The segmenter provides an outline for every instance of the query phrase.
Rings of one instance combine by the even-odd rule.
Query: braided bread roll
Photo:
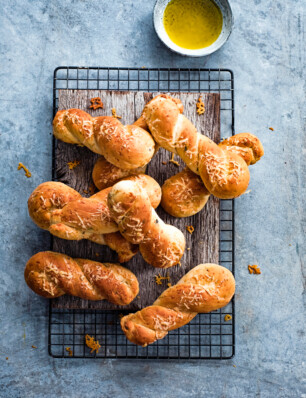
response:
[[[43,229],[47,230],[53,235],[66,240],[76,240],[87,239],[99,244],[105,244],[118,252],[120,262],[128,261],[139,250],[135,246],[125,240],[118,232],[118,227],[111,215],[107,203],[107,197],[111,187],[99,192],[89,198],[83,198],[78,192],[62,183],[58,182],[45,182],[37,187],[30,196],[28,202],[28,207],[30,216],[37,226]],[[161,191],[157,182],[152,178],[146,175],[128,177],[135,182],[141,185],[147,192],[153,206],[157,207],[160,201]]]
[[[208,200],[210,195],[203,182],[200,177],[189,169],[185,168],[184,170],[171,177],[165,181],[162,187],[162,198],[161,205],[167,213],[175,217],[189,217],[199,212],[204,207]],[[261,157],[258,144],[258,139],[249,133],[240,133],[225,140],[218,144],[218,146],[234,153],[243,158],[248,166],[256,163],[259,158]]]
[[[45,252],[40,252],[31,257],[27,263],[24,272],[25,280],[30,289],[39,295],[48,298],[55,298],[66,294],[79,297],[88,300],[103,300],[105,299],[114,304],[121,305],[127,305],[137,296],[139,289],[137,278],[131,271],[117,264],[103,263],[82,259],[74,259],[66,255],[49,251]]]
[[[137,125],[130,125],[124,126],[118,119],[108,116],[93,117],[89,114],[79,109],[71,109],[67,110],[61,110],[57,112],[53,121],[53,133],[56,138],[67,143],[83,145],[92,151],[103,156],[111,163],[120,168],[127,169],[132,169],[142,167],[148,163],[154,154],[155,144],[153,139],[149,133]]]
[[[200,176],[205,186],[209,192],[217,197],[224,199],[234,198],[240,195],[246,191],[249,181],[250,176],[247,164],[243,158],[237,155],[236,151],[232,147],[229,151],[226,144],[219,146],[212,141],[207,137],[198,133],[195,127],[182,113],[182,106],[178,106],[178,101],[167,95],[163,94],[155,97],[146,105],[143,111],[142,117],[145,121],[156,142],[164,148],[179,155],[186,164],[192,171]],[[253,135],[247,134],[244,143],[244,149],[249,152],[254,162],[260,159],[264,152],[260,141]],[[252,137],[251,141],[248,137]]]
[[[123,169],[116,166],[108,162],[103,156],[99,157],[94,166],[92,173],[92,178],[94,183],[96,187],[100,190],[113,186],[117,182],[122,179],[133,175],[137,175],[145,173],[146,166],[141,167],[134,169]]]
[[[224,267],[214,264],[200,264],[187,273],[177,284],[165,290],[152,306],[147,307],[135,313],[124,316],[121,320],[121,325],[122,329],[129,341],[138,345],[145,346],[165,337],[169,331],[182,327],[188,323],[199,313],[207,313],[216,310],[225,306],[229,303],[233,296],[235,291],[235,281],[231,272]]]
[[[135,182],[131,180],[122,180],[113,186],[108,196],[108,204],[113,218],[116,222],[122,235],[130,242],[134,244],[139,244],[139,249],[145,261],[154,266],[160,268],[167,268],[178,264],[185,250],[185,238],[181,231],[173,226],[165,224],[158,216],[151,205],[147,192],[139,185]]]

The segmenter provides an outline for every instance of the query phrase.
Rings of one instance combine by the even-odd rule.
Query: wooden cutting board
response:
[[[211,196],[203,210],[194,216],[186,218],[174,218],[158,207],[157,212],[165,222],[174,225],[182,231],[186,238],[186,250],[181,260],[181,264],[165,270],[155,268],[145,262],[139,253],[130,261],[124,265],[135,273],[138,279],[140,287],[139,295],[130,305],[123,307],[116,306],[105,301],[92,302],[69,296],[64,296],[53,300],[52,305],[56,308],[62,308],[136,310],[153,303],[158,296],[167,288],[167,283],[175,284],[185,273],[198,264],[208,262],[219,263],[219,200]],[[121,121],[125,124],[132,124],[140,115],[145,104],[157,93],[92,90],[60,90],[58,109],[80,108],[94,116],[111,115],[111,109],[116,107],[117,115],[122,117]],[[98,156],[86,148],[57,141],[55,149],[55,170],[57,180],[67,184],[85,196],[90,196],[89,191],[92,184],[91,173],[95,162]],[[194,123],[198,130],[216,142],[220,142],[220,95],[214,93],[170,93],[173,97],[180,98],[184,106],[184,114]],[[102,262],[117,262],[117,255],[106,246],[102,246],[86,240],[80,241],[70,241],[53,238],[52,250],[76,257],[89,259]],[[180,162],[180,167],[168,162],[172,155],[161,147],[147,167],[147,173],[155,179],[162,185],[166,179],[182,170],[185,166],[177,155],[175,159]],[[105,109],[89,110],[90,99],[94,97],[101,97]],[[196,103],[200,94],[205,105],[205,113],[201,115],[196,114]],[[163,276],[169,276],[169,280],[163,280],[161,285],[157,284],[154,277],[159,274]],[[75,160],[80,161],[79,165],[71,171],[67,163]],[[195,228],[192,235],[188,233],[186,229],[190,224]]]

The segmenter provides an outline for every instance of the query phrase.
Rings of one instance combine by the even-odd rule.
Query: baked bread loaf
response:
[[[203,182],[200,177],[189,169],[185,168],[184,170],[166,180],[162,187],[162,199],[161,204],[165,211],[175,217],[188,217],[193,215],[200,211],[206,204],[210,195]],[[247,165],[254,164],[260,157],[260,145],[257,144],[258,139],[254,136],[247,133],[240,133],[225,140],[218,144],[218,146],[234,153],[243,158]]]
[[[100,190],[110,187],[120,180],[129,176],[142,174],[145,173],[146,166],[141,167],[134,169],[123,169],[116,166],[108,162],[105,158],[101,156],[96,162],[93,169],[92,176],[93,181],[96,187]]]
[[[248,157],[252,158],[253,163],[259,160],[264,153],[263,148],[259,140],[253,135],[248,133],[244,133],[244,138],[243,151],[240,145],[236,147],[236,151],[231,145],[229,151],[226,142],[220,147],[207,137],[197,132],[195,127],[182,113],[182,107],[178,101],[165,94],[161,94],[153,98],[145,107],[143,111],[142,116],[155,140],[160,145],[171,152],[179,155],[186,164],[192,171],[200,176],[205,186],[209,192],[217,197],[224,199],[234,198],[242,194],[246,191],[250,177],[246,161],[241,156],[241,152],[248,153]],[[229,139],[229,143],[234,144],[234,140]]]
[[[122,180],[113,186],[108,196],[108,203],[112,217],[116,222],[122,235],[130,242],[134,244],[139,244],[139,249],[143,257],[147,262],[155,267],[162,268],[167,268],[178,264],[185,250],[185,238],[181,231],[173,226],[166,224],[158,217],[151,204],[146,191],[137,182],[130,180]]]
[[[88,300],[106,300],[117,305],[127,305],[137,296],[139,289],[137,278],[131,271],[119,265],[107,263],[103,264],[98,262],[82,259],[74,259],[66,255],[49,251],[44,252],[40,252],[31,257],[26,265],[24,274],[27,285],[36,293],[41,296],[48,298],[55,298],[66,294],[79,297]]]
[[[154,154],[155,144],[153,139],[149,133],[136,125],[129,125],[125,126],[116,118],[109,116],[105,116],[93,117],[89,114],[79,109],[58,110],[53,121],[53,133],[56,138],[67,143],[83,145],[92,151],[105,157],[111,163],[120,168],[127,169],[133,169],[145,166],[151,159]]]
[[[117,251],[120,263],[129,260],[137,251],[137,247],[126,241],[118,232],[118,226],[112,218],[107,203],[107,196],[112,188],[107,188],[88,198],[82,197],[78,192],[62,183],[58,182],[45,182],[37,187],[30,196],[28,202],[28,207],[30,216],[35,223],[41,228],[47,230],[53,235],[66,240],[76,240],[87,239],[100,244],[106,244]],[[140,184],[147,192],[153,207],[157,207],[160,201],[161,195],[161,191],[157,182],[152,178],[146,175],[127,177]]]
[[[221,266],[214,264],[200,264],[187,273],[177,284],[165,290],[152,306],[147,307],[135,313],[124,316],[121,320],[121,325],[122,329],[129,341],[138,345],[145,346],[165,337],[169,331],[182,327],[188,323],[199,313],[207,313],[216,310],[225,306],[229,303],[233,296],[235,291],[235,281],[231,272],[227,269]]]
[[[189,217],[199,212],[204,207],[208,200],[210,194],[203,183],[200,177],[189,169],[185,168],[184,170],[172,176],[163,183],[162,190],[162,196],[161,205],[166,212],[175,217]]]

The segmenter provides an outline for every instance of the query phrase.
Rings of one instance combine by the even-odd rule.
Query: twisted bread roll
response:
[[[41,296],[48,298],[54,298],[67,294],[89,300],[106,300],[118,305],[127,305],[137,296],[139,289],[137,278],[131,271],[119,265],[107,263],[103,264],[98,262],[82,259],[74,259],[66,255],[49,251],[36,253],[27,263],[24,274],[27,285],[36,293]]]
[[[209,192],[219,198],[228,199],[236,197],[244,193],[247,188],[250,176],[247,164],[243,158],[237,155],[237,151],[248,153],[255,163],[263,154],[263,148],[259,140],[253,135],[246,133],[243,150],[237,148],[228,150],[226,144],[219,146],[209,139],[209,138],[198,133],[194,125],[182,114],[182,106],[178,106],[178,101],[167,95],[163,94],[155,97],[145,106],[142,116],[157,143],[171,152],[178,154],[186,164],[192,171],[200,176],[205,186]]]
[[[93,181],[96,187],[100,190],[113,186],[117,182],[122,179],[129,176],[142,174],[146,171],[146,166],[141,167],[134,169],[128,169],[130,170],[120,168],[108,162],[104,157],[100,157],[96,162],[93,169],[92,176]]]
[[[178,264],[185,250],[185,238],[181,231],[173,226],[165,224],[158,216],[152,207],[148,196],[145,190],[135,182],[131,180],[123,180],[113,186],[108,196],[108,204],[113,218],[117,223],[121,234],[130,242],[134,244],[139,244],[140,251],[143,257],[147,262],[155,267],[162,268],[167,268]]]
[[[152,306],[147,307],[134,314],[130,314],[121,318],[121,327],[126,336],[131,342],[142,346],[146,346],[153,343],[157,340],[165,337],[169,331],[182,327],[188,323],[199,313],[205,313],[213,311],[226,306],[230,301],[235,291],[235,281],[231,272],[224,267],[214,264],[200,264],[187,273],[177,284],[165,290]]]
[[[132,169],[146,165],[151,159],[154,153],[155,144],[154,141],[149,133],[136,125],[130,125],[124,126],[118,119],[108,116],[93,117],[89,114],[79,109],[71,109],[58,111],[53,121],[53,133],[56,138],[67,143],[84,145],[94,152],[104,156],[108,161],[118,167],[125,169]]]
[[[107,203],[107,196],[111,189],[111,187],[99,192],[89,198],[83,198],[78,192],[62,183],[58,182],[45,182],[37,187],[30,196],[28,202],[28,207],[30,216],[35,223],[43,229],[47,230],[52,234],[60,238],[68,240],[75,240],[88,239],[100,244],[105,244],[116,250],[119,256],[119,261],[122,262],[129,260],[137,251],[136,247],[128,242],[118,233],[114,234],[119,228],[112,218]],[[159,185],[154,179],[146,175],[128,177],[142,186],[147,192],[154,207],[157,207],[160,201],[161,194]]]
[[[187,168],[184,169],[184,170],[166,180],[162,187],[162,199],[161,204],[165,211],[176,217],[186,217],[194,215],[201,210],[207,202],[210,195],[203,182],[199,176]],[[258,139],[254,136],[248,133],[240,133],[225,140],[218,144],[218,146],[234,153],[243,158],[247,165],[255,164],[260,157],[260,147],[258,144]]]
[[[163,183],[162,190],[162,196],[161,205],[166,212],[175,217],[189,217],[199,212],[206,204],[209,198],[210,194],[204,185],[200,177],[187,168],[184,169],[184,170],[172,176]]]

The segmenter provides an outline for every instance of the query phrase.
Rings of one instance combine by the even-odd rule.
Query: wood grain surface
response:
[[[175,284],[185,273],[198,264],[208,262],[218,263],[219,257],[219,200],[211,196],[207,204],[201,212],[191,217],[185,218],[175,218],[167,214],[160,206],[157,210],[158,215],[167,223],[174,225],[182,231],[186,238],[186,249],[180,265],[162,271],[147,264],[139,253],[130,261],[124,265],[135,273],[138,279],[140,287],[140,292],[138,296],[129,306],[119,307],[104,301],[92,302],[69,296],[63,296],[52,301],[53,308],[64,308],[136,310],[153,303],[158,296],[167,288],[168,280],[163,280],[161,285],[156,284],[154,275],[170,276],[170,284]],[[158,93],[92,90],[60,90],[58,109],[80,108],[94,116],[111,115],[111,109],[116,107],[117,115],[122,117],[121,121],[125,124],[132,124],[140,115],[145,104]],[[91,177],[93,166],[98,156],[86,148],[56,141],[55,156],[55,171],[57,180],[65,183],[78,191],[84,196],[89,196],[90,189],[93,185]],[[216,142],[220,142],[220,95],[214,93],[170,93],[173,97],[180,98],[184,106],[184,113],[195,125],[199,132],[206,135]],[[117,262],[117,255],[106,246],[102,246],[86,240],[80,241],[68,241],[53,237],[52,250],[75,257],[86,258],[102,262]],[[175,159],[180,162],[180,167],[168,162],[172,155],[161,147],[146,169],[147,173],[158,181],[161,186],[165,180],[183,169],[184,165],[177,155]],[[90,99],[94,97],[101,97],[105,109],[89,110]],[[196,114],[196,103],[200,94],[205,105],[205,113],[201,115]],[[71,171],[66,163],[75,160],[81,161],[79,165]],[[190,225],[194,226],[194,232],[191,236],[185,229]]]

